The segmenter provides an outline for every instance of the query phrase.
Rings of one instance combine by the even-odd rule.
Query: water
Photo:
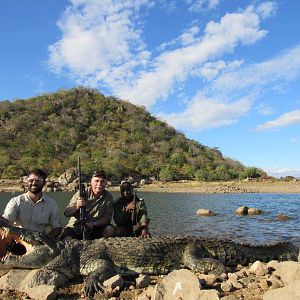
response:
[[[195,194],[142,192],[137,194],[145,199],[148,209],[149,216],[151,220],[150,227],[152,235],[173,234],[179,234],[179,233],[192,235],[230,238],[238,242],[265,243],[282,240],[287,241],[291,241],[300,247],[300,224],[299,220],[300,204],[300,194]],[[63,210],[68,203],[73,193],[63,192],[48,193],[48,195],[57,200],[61,213],[63,225],[68,221],[63,215]],[[263,210],[265,214],[254,216],[239,216],[234,214],[234,211],[237,207],[245,205]],[[18,194],[4,193],[0,193],[0,212],[2,213],[8,200]],[[200,208],[210,209],[218,215],[212,217],[200,217],[196,215],[196,211]],[[285,222],[281,222],[276,218],[281,212],[293,218]],[[118,196],[117,192],[112,193],[115,199]]]

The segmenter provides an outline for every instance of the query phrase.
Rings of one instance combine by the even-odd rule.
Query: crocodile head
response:
[[[13,268],[32,269],[40,268],[44,266],[60,253],[59,245],[57,241],[42,233],[32,231],[16,227],[6,226],[0,226],[0,270],[9,270]]]

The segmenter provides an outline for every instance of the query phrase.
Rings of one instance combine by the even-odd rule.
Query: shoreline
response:
[[[264,179],[266,180],[233,181],[219,182],[203,182],[182,180],[177,182],[159,182],[157,181],[150,184],[141,185],[137,187],[137,190],[143,192],[177,193],[202,193],[206,194],[221,193],[236,193],[234,194],[248,193],[295,194],[300,194],[300,181],[298,180],[291,181],[277,180],[270,180]],[[18,180],[0,179],[0,192],[20,192],[24,191],[24,184]],[[110,191],[119,191],[119,186],[109,186],[106,188]],[[62,191],[74,191],[74,189],[62,189]]]
[[[173,192],[178,193],[205,193],[209,194],[216,193],[271,193],[294,194],[300,194],[300,181],[272,181],[270,180],[258,181],[252,180],[254,181],[239,181],[217,182],[208,182],[186,181],[177,182],[161,183],[154,183],[137,188],[141,191],[158,192],[164,192],[169,193]]]

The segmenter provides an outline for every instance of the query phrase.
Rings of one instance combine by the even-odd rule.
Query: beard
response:
[[[31,193],[35,194],[38,194],[42,192],[43,186],[33,185],[31,187],[30,185],[28,189]]]

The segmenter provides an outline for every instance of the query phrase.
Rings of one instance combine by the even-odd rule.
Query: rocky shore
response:
[[[188,181],[187,180],[174,182],[164,182],[154,181],[149,184],[136,183],[137,188],[139,191],[160,192],[170,193],[174,192],[179,193],[207,193],[211,194],[216,193],[290,193],[300,193],[300,180],[287,181],[283,180],[269,179],[263,180],[234,181],[216,182],[210,182]],[[49,179],[46,185],[46,191],[72,191],[76,190],[78,183],[76,179],[68,178],[65,177]],[[22,178],[18,180],[1,179],[0,177],[0,192],[22,192],[26,187],[26,181]],[[109,181],[108,189],[112,191],[118,191],[119,189],[118,183],[110,183]]]
[[[258,261],[246,267],[239,265],[235,268],[230,270],[227,274],[216,275],[212,274],[206,275],[192,272],[186,269],[175,270],[167,275],[161,276],[155,276],[141,275],[136,278],[128,278],[117,275],[109,279],[103,283],[104,291],[88,299],[107,299],[114,300],[118,299],[153,300],[171,300],[175,299],[192,300],[200,299],[203,300],[236,300],[240,299],[251,300],[267,300],[280,299],[295,300],[300,299],[300,263],[292,261],[279,262],[277,261],[271,261],[267,263]],[[62,299],[67,299],[71,300],[80,299],[85,299],[83,292],[83,288],[84,284],[82,278],[78,278],[64,287],[57,289],[53,286],[43,286],[43,288],[25,288],[21,277],[26,283],[35,271],[13,270],[0,278],[0,299],[37,299],[41,300]],[[28,275],[23,273],[28,271]]]

